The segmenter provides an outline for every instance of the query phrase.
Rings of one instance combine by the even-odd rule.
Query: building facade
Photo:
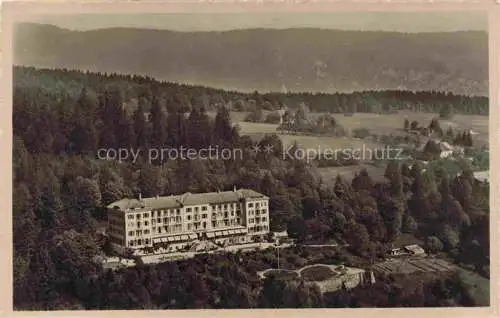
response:
[[[111,244],[119,251],[133,250],[160,246],[168,251],[178,251],[197,241],[211,241],[215,244],[225,246],[253,242],[264,237],[269,231],[269,198],[255,191],[246,189],[232,190],[234,191],[188,194],[161,197],[130,199],[123,199],[108,205],[108,227],[107,231]]]

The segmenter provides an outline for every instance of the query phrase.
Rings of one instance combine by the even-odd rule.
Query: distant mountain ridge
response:
[[[241,91],[257,91],[347,92],[361,90],[398,89],[417,91],[443,91],[458,94],[487,96],[488,92],[488,36],[486,32],[474,31],[431,33],[405,33],[374,31],[346,31],[315,29],[253,29],[226,31],[184,32],[165,30],[116,28],[85,31],[73,31],[49,25],[33,24],[21,24],[16,27],[14,41],[14,64],[19,65],[52,68],[73,68],[92,71],[147,75],[162,80]]]

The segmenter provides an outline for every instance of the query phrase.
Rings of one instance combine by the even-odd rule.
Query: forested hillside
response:
[[[459,177],[449,176],[445,171],[391,162],[387,166],[386,181],[377,183],[363,170],[350,183],[338,176],[331,188],[315,176],[314,167],[301,160],[290,158],[283,160],[281,139],[275,135],[267,135],[259,141],[260,146],[273,145],[274,152],[256,154],[251,151],[254,141],[240,134],[230,121],[229,112],[223,105],[253,99],[257,104],[301,102],[315,95],[246,94],[164,83],[140,77],[83,73],[64,70],[38,70],[30,68],[16,68],[14,76],[13,132],[14,136],[13,170],[14,306],[18,309],[222,308],[352,306],[370,303],[370,293],[354,290],[346,297],[324,299],[314,290],[301,285],[267,282],[262,286],[255,271],[275,266],[276,261],[272,252],[235,255],[203,256],[187,261],[124,269],[115,272],[102,270],[92,260],[93,256],[108,248],[105,238],[97,233],[100,223],[106,219],[105,204],[126,196],[136,196],[140,191],[145,196],[231,189],[235,186],[253,189],[270,196],[271,230],[287,230],[299,243],[312,238],[333,238],[350,244],[348,252],[321,252],[314,256],[300,247],[283,256],[284,267],[311,262],[349,262],[350,256],[375,261],[405,232],[424,240],[431,251],[445,253],[457,263],[467,265],[487,278],[489,273],[489,185],[475,180],[468,169]],[[96,159],[99,148],[123,148],[178,147],[182,145],[197,149],[211,145],[243,149],[244,157],[227,160],[181,160],[150,164],[143,160],[133,163]],[[435,306],[458,305],[474,305],[457,277],[434,279],[416,290],[413,298],[393,293],[405,288],[386,278],[372,290],[385,292],[377,306],[391,306],[391,298],[404,299],[409,304]],[[487,100],[439,94],[394,92],[391,98],[402,108],[412,101],[422,109],[440,108],[439,101],[462,100],[462,111],[487,111]],[[359,99],[386,96],[367,92],[355,94]],[[296,295],[286,300],[270,298],[279,289],[282,295]],[[218,109],[214,120],[205,113],[208,108]],[[136,100],[136,107],[122,107],[129,100]],[[148,122],[144,115],[146,109],[152,115]],[[351,100],[354,95],[335,95]]]
[[[426,91],[433,90],[470,95],[488,95],[488,36],[486,32],[459,32],[410,34],[391,32],[346,31],[315,29],[292,29],[282,30],[262,29],[236,30],[224,32],[177,32],[165,30],[132,29],[118,28],[84,31],[72,31],[48,25],[30,24],[19,24],[16,30],[14,41],[14,56],[16,65],[56,68],[75,68],[85,70],[150,75],[164,80],[244,91],[282,91],[283,86],[290,91],[326,92],[330,93],[366,90],[395,90]]]
[[[297,108],[304,103],[313,111],[339,113],[346,112],[364,112],[373,113],[402,110],[407,110],[438,113],[442,110],[452,108],[454,113],[489,115],[488,98],[479,96],[470,97],[466,96],[434,91],[365,91],[349,93],[318,94],[306,93],[260,93],[256,91],[249,93],[221,90],[200,86],[181,85],[168,82],[160,82],[150,77],[130,76],[113,73],[93,73],[70,70],[61,70],[39,69],[23,67],[14,67],[14,75],[16,82],[16,87],[34,90],[42,90],[56,94],[61,98],[77,99],[84,87],[92,98],[96,99],[99,92],[108,87],[119,90],[121,100],[134,111],[140,101],[148,112],[152,103],[144,103],[155,96],[163,107],[173,107],[180,108],[185,112],[189,111],[193,106],[202,106],[207,110],[216,110],[217,106],[224,105],[235,111],[253,111],[256,107],[269,110],[284,107]]]

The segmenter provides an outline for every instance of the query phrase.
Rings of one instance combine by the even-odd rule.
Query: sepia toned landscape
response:
[[[360,17],[344,28],[325,27],[323,13],[314,19],[293,15],[293,19],[254,15],[258,23],[237,24],[233,15],[211,17],[226,27],[206,27],[196,14],[173,28],[174,14],[152,17],[136,14],[134,26],[99,14],[79,16],[74,25],[55,15],[15,24],[13,42],[13,285],[15,310],[203,309],[304,308],[484,307],[490,305],[490,203],[488,45],[487,17],[461,13],[452,21],[447,12],[429,13],[426,20],[399,13],[372,14],[369,31]],[[342,21],[340,12],[327,18]],[[317,21],[316,28],[303,21]]]

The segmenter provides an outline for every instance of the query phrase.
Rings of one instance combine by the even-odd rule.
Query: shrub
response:
[[[245,117],[244,121],[249,122],[261,122],[263,119],[263,115],[264,117],[262,110],[259,108],[257,107],[252,111]]]
[[[443,249],[443,245],[441,241],[435,236],[431,236],[427,238],[426,243],[426,248],[429,252],[433,253],[437,253],[441,251]]]
[[[277,112],[271,112],[266,116],[265,121],[266,123],[275,124],[279,124],[281,119],[281,115]]]
[[[365,128],[355,128],[357,129],[353,129],[352,133],[353,137],[362,139],[366,138],[371,135],[370,134],[369,130]]]

